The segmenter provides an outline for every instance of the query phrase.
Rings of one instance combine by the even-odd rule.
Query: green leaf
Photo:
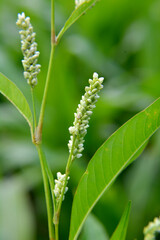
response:
[[[0,74],[0,93],[1,93],[15,106],[24,118],[25,118],[29,125],[31,130],[31,133],[33,133],[33,118],[32,113],[29,106],[27,101],[23,94],[16,85],[5,76],[1,73]]]
[[[126,207],[119,223],[117,227],[110,240],[125,240],[126,236],[126,234],[128,226],[129,219],[130,213],[131,203],[130,200]]]
[[[91,240],[95,239],[102,240],[109,240],[109,238],[103,225],[93,214],[90,214],[87,219],[85,223],[83,231],[81,237],[80,235],[80,240]]]
[[[97,0],[85,0],[87,1],[83,3],[78,7],[74,10],[66,22],[64,26],[61,30],[57,37],[57,44],[63,35],[67,30],[75,21],[79,19],[79,17],[83,15],[89,8],[97,2]]]
[[[130,163],[131,163],[139,157],[147,145],[148,143],[148,141],[146,141],[138,150],[133,156],[127,164],[126,167],[130,165]]]
[[[147,108],[133,117],[115,132],[97,151],[91,160],[88,166],[86,171],[82,177],[79,184],[75,194],[72,209],[71,220],[70,235],[69,240],[77,239],[77,237],[86,218],[91,211],[94,206],[104,192],[114,181],[123,170],[127,167],[130,162],[134,160],[134,156],[141,152],[140,150],[146,142],[160,126],[160,99],[158,99]]]

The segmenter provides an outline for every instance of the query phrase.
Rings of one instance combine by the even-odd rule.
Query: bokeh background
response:
[[[98,147],[119,127],[135,114],[143,109],[160,96],[160,0],[117,0],[111,1],[101,0],[94,7],[78,20],[65,34],[56,50],[54,66],[54,78],[50,85],[45,118],[43,136],[43,147],[54,174],[58,171],[64,172],[68,154],[67,144],[69,139],[68,127],[72,125],[74,113],[86,86],[94,71],[105,77],[104,87],[91,120],[85,144],[85,150],[82,158],[74,163],[71,173],[71,178],[69,182],[69,190],[63,205],[61,221],[61,239],[66,240],[68,235],[70,213],[73,196],[78,182],[86,167],[89,160],[93,155]],[[48,236],[46,211],[42,179],[38,157],[35,149],[30,140],[30,133],[27,124],[17,110],[0,94],[0,240],[45,240]],[[128,201],[132,200],[132,208],[128,231],[127,240],[143,239],[143,227],[156,216],[160,214],[160,135],[158,131],[151,139],[146,149],[140,157],[120,175],[114,184],[103,196],[97,204],[93,211],[93,216],[86,227],[97,223],[110,236],[114,230]],[[32,23],[36,32],[42,70],[39,76],[39,83],[35,89],[37,113],[40,107],[50,52],[50,0],[30,0],[24,1],[0,0],[0,71],[16,83],[31,104],[30,89],[23,77],[23,71],[21,63],[22,57],[18,30],[15,24],[18,12],[24,12],[31,17]],[[56,32],[58,32],[74,8],[74,0],[55,0],[56,12]],[[84,233],[81,239],[88,239]],[[92,239],[99,239],[95,234]]]

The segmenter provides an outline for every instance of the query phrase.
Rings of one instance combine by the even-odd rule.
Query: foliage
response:
[[[80,162],[76,161],[71,169],[71,178],[69,182],[69,192],[62,208],[61,226],[64,230],[61,234],[61,239],[66,239],[69,227],[68,222],[72,197],[78,182],[89,160],[97,149],[107,138],[112,133],[136,113],[143,109],[159,96],[159,48],[158,30],[159,26],[159,16],[158,11],[159,1],[136,1],[133,5],[127,1],[121,0],[113,3],[105,1],[100,2],[84,16],[65,34],[56,51],[56,58],[54,64],[53,80],[50,84],[44,126],[44,136],[43,141],[46,154],[55,176],[57,171],[64,171],[67,154],[67,142],[69,137],[68,128],[73,121],[72,116],[81,96],[83,87],[93,71],[100,72],[105,78],[104,91],[93,116],[86,140],[84,157]],[[37,239],[45,239],[47,235],[45,209],[37,156],[33,147],[29,142],[29,132],[23,121],[5,99],[1,97],[0,116],[1,173],[3,177],[0,182],[4,184],[6,179],[12,180],[17,176],[17,181],[11,181],[15,186],[24,179],[23,198],[22,203],[24,207],[24,223],[28,228],[28,234],[24,231],[26,239],[35,239],[34,232],[37,225],[38,233]],[[127,239],[142,238],[141,232],[144,226],[152,216],[158,215],[159,209],[158,199],[159,187],[158,163],[159,157],[159,136],[155,135],[139,161],[129,168],[103,197],[94,209],[94,213],[111,235],[115,227],[126,202],[129,197],[133,202],[133,209]],[[50,7],[49,1],[27,1],[24,6],[22,2],[17,4],[9,0],[0,2],[0,20],[2,24],[0,49],[1,53],[0,60],[0,70],[20,88],[31,106],[30,92],[26,88],[25,81],[20,80],[23,78],[20,62],[21,56],[17,31],[14,25],[17,13],[25,9],[34,23],[41,54],[40,59],[43,71],[40,73],[39,82],[35,91],[37,109],[39,109],[44,87],[49,51],[49,37],[50,31],[48,14]],[[56,1],[57,17],[56,28],[60,30],[68,13],[73,10],[73,3]],[[31,210],[34,206],[36,213],[36,224],[30,225],[29,223],[35,213]],[[3,229],[11,229],[12,223],[6,219],[7,224],[3,223]],[[0,238],[5,239],[4,231],[0,230]],[[18,232],[12,237],[17,240]],[[32,201],[25,201],[29,196]],[[21,239],[25,239],[22,232]],[[68,208],[67,212],[62,210]]]

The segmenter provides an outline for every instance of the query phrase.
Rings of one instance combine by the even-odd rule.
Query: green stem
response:
[[[33,109],[34,122],[35,130],[37,125],[36,115],[36,111],[34,97],[34,90],[32,86],[31,88],[32,101]]]
[[[42,132],[43,122],[45,109],[46,105],[47,95],[49,87],[49,85],[51,78],[53,66],[54,54],[55,44],[56,46],[55,39],[55,24],[54,7],[54,0],[51,0],[51,52],[50,57],[48,71],[45,86],[42,102],[41,107],[38,126],[37,130],[38,138],[41,142]]]
[[[50,186],[52,197],[53,202],[54,210],[56,209],[56,201],[54,193],[54,191],[53,191],[55,187],[54,182],[54,178],[50,168],[48,165],[46,159],[45,161],[45,168],[47,173]]]
[[[45,159],[43,154],[42,149],[40,145],[36,145],[40,161],[42,173],[44,185],[44,189],[45,193],[46,203],[48,219],[49,238],[50,240],[54,240],[54,231],[52,218],[53,216],[53,211],[51,195],[49,185],[48,179],[45,167],[46,163],[45,165]]]
[[[56,224],[55,225],[55,240],[59,240],[59,223],[58,223]]]
[[[72,162],[72,158],[75,145],[74,147],[76,139],[76,138],[75,134],[74,136],[73,134],[73,139],[71,151],[67,162],[66,168],[66,172],[64,173],[69,174],[70,168]]]
[[[49,84],[52,76],[53,62],[54,56],[55,40],[55,36],[54,15],[54,0],[51,0],[51,50],[49,63],[47,75],[46,80],[43,97],[41,106],[39,119],[37,129],[36,126],[36,118],[34,100],[33,93],[33,89],[32,92],[33,107],[35,124],[36,132],[35,130],[36,138],[36,142],[34,142],[36,146],[38,153],[40,161],[43,179],[44,185],[45,194],[47,211],[48,219],[49,236],[50,240],[55,240],[54,236],[53,217],[53,206],[54,204],[54,210],[55,208],[55,197],[53,192],[54,186],[54,181],[52,173],[47,163],[42,151],[41,144],[40,146],[42,136],[42,132],[44,116],[48,91],[49,87]],[[52,199],[53,198],[53,204],[53,205],[52,206]],[[51,194],[52,192],[52,198],[51,198]],[[50,183],[50,188],[49,186]]]
[[[70,172],[70,168],[72,163],[72,159],[74,148],[75,143],[76,139],[76,136],[73,136],[73,142],[71,152],[70,152],[66,167],[66,171],[65,172],[66,176],[62,192],[61,197],[54,213],[54,217],[55,231],[56,240],[58,240],[58,234],[59,220],[62,204],[63,198],[65,191],[65,189],[67,185],[68,177]]]
[[[38,139],[42,140],[41,139],[42,132],[43,122],[44,116],[46,104],[47,96],[49,87],[49,83],[51,79],[52,67],[53,67],[54,51],[54,47],[55,49],[54,45],[52,45],[51,50],[49,65],[46,81],[43,97],[41,107],[39,120],[37,132],[38,136]]]
[[[51,44],[53,44],[54,46],[55,42],[55,19],[54,4],[54,0],[51,0]]]

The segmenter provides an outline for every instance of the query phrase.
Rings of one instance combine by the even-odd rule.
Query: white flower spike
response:
[[[69,131],[71,135],[68,145],[69,150],[70,154],[72,150],[73,153],[72,158],[73,161],[75,158],[79,158],[82,156],[82,152],[84,149],[83,145],[84,141],[84,138],[87,132],[87,128],[89,127],[89,123],[90,117],[92,114],[93,109],[95,108],[95,104],[97,100],[99,97],[98,93],[103,87],[102,83],[103,83],[104,78],[102,77],[98,78],[98,74],[94,72],[93,76],[93,80],[89,79],[90,86],[89,87],[85,87],[85,91],[86,91],[80,102],[80,104],[78,104],[77,112],[74,114],[75,118],[74,123],[73,121],[73,126],[69,127]],[[73,140],[75,138],[74,146],[73,148],[75,149],[72,149],[73,144]]]
[[[33,28],[30,22],[30,18],[25,16],[24,12],[21,13],[23,14],[18,14],[18,19],[16,23],[22,30],[19,31],[21,38],[21,49],[24,56],[24,60],[22,60],[22,62],[24,69],[24,78],[27,79],[27,83],[33,87],[37,84],[37,76],[40,71],[41,64],[36,64],[40,53],[37,50],[37,44],[35,41],[35,37],[36,35],[34,31],[33,33]]]
[[[63,189],[65,182],[66,178],[66,174],[61,174],[59,171],[57,174],[57,179],[55,179],[55,186],[54,191],[53,189],[55,195],[57,204],[58,204],[61,198]],[[68,187],[66,187],[65,190],[64,194],[68,191]],[[67,179],[68,182],[69,178],[69,176]],[[64,197],[63,195],[63,199],[64,201]]]

